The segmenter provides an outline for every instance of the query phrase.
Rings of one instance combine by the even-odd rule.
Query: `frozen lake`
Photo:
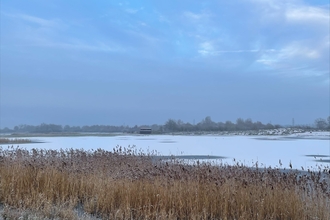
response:
[[[312,134],[298,134],[286,136],[226,136],[206,135],[202,136],[166,135],[130,135],[108,136],[104,137],[100,136],[66,137],[35,137],[30,139],[44,142],[42,143],[20,144],[22,148],[30,149],[34,148],[43,149],[67,149],[71,148],[88,150],[101,148],[110,151],[117,146],[127,147],[134,145],[136,149],[150,152],[155,151],[159,154],[165,156],[173,155],[180,156],[199,156],[198,159],[205,159],[209,156],[218,156],[223,158],[215,161],[224,163],[233,164],[234,160],[247,166],[252,166],[257,160],[259,167],[280,167],[280,161],[282,164],[282,168],[288,168],[291,161],[293,168],[300,169],[302,168],[316,170],[318,166],[330,166],[329,159],[330,147],[329,132],[319,132]]]

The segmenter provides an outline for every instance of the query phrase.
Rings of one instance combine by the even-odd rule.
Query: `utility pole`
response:
[[[293,117],[292,119],[292,127],[294,127],[295,122]]]

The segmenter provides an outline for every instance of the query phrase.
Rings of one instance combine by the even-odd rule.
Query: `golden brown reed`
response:
[[[78,219],[77,210],[81,209],[85,212],[100,218],[121,219],[330,219],[329,169],[325,168],[322,172],[302,172],[293,170],[287,171],[269,168],[263,169],[256,167],[250,168],[237,164],[233,166],[222,164],[198,163],[188,164],[178,160],[157,160],[154,154],[145,154],[130,148],[117,147],[111,153],[100,149],[94,151],[74,150],[35,150],[29,151],[17,148],[0,149],[0,202],[8,209],[12,208],[24,210],[32,210],[45,218],[72,219]]]

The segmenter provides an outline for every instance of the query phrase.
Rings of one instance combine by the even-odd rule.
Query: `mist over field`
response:
[[[108,125],[125,126],[163,124],[169,119],[180,120],[192,124],[201,120],[208,115],[215,121],[234,121],[239,117],[267,123],[287,125],[292,123],[292,117],[299,125],[314,124],[315,118],[325,118],[329,116],[329,1],[317,0],[269,0],[265,1],[251,0],[237,2],[225,1],[182,1],[178,2],[162,1],[101,1],[93,2],[63,1],[1,1],[0,18],[1,25],[0,34],[0,76],[0,128],[11,127],[24,124],[37,125],[43,123],[75,126],[92,125]]]

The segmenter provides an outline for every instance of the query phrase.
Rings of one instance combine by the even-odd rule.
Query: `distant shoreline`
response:
[[[323,130],[319,130],[307,131],[301,129],[285,128],[280,129],[258,130],[236,131],[210,131],[182,132],[172,132],[156,133],[148,134],[147,136],[160,135],[172,135],[195,136],[211,135],[218,136],[260,136],[275,137],[273,138],[256,138],[262,140],[278,140],[309,139],[330,140],[330,131]],[[0,139],[9,138],[40,137],[73,137],[96,136],[101,137],[124,136],[146,136],[145,134],[134,133],[116,132],[112,133],[92,132],[55,132],[53,133],[0,133]],[[286,136],[283,138],[275,138],[280,136]],[[27,142],[28,143],[32,142]]]

